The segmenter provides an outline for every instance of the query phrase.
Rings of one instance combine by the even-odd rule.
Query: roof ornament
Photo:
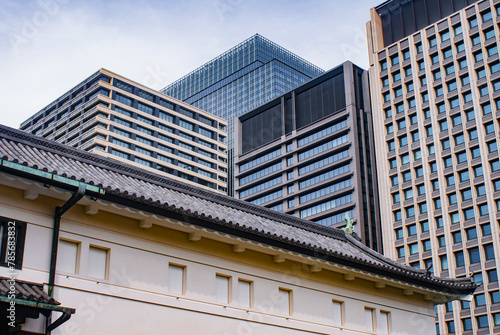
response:
[[[345,213],[344,217],[343,217],[346,223],[346,226],[342,228],[341,229],[346,233],[352,235],[354,232],[354,227],[356,220],[351,220],[348,213]]]
[[[431,263],[425,270],[425,275],[426,277],[430,277],[432,276],[432,272],[429,270],[432,268],[433,264]]]

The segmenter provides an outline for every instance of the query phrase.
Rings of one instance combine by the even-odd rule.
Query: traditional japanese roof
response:
[[[8,297],[10,294],[11,284],[13,284],[14,290],[14,297],[17,299],[39,303],[54,305],[60,305],[61,303],[51,297],[45,292],[44,293],[43,284],[24,281],[18,280],[16,279],[11,281],[11,279],[7,277],[0,277],[0,296]]]
[[[469,278],[457,279],[434,277],[426,270],[418,269],[394,262],[372,250],[342,230],[325,226],[203,189],[168,178],[131,165],[106,158],[0,125],[0,171],[40,181],[44,183],[75,190],[79,181],[87,184],[87,194],[107,201],[143,210],[160,216],[173,218],[198,226],[259,242],[268,245],[337,264],[419,287],[441,292],[442,294],[455,297],[472,293],[477,286]]]

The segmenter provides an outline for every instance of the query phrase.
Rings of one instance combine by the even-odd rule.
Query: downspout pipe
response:
[[[62,215],[66,212],[81,199],[82,199],[85,194],[86,188],[86,183],[79,183],[79,186],[77,192],[75,192],[67,202],[60,207],[59,206],[55,207],[53,228],[53,232],[50,265],[49,274],[48,293],[50,297],[54,297],[54,289],[57,257],[59,236],[60,232],[60,223]],[[47,334],[50,334],[51,314],[47,319]]]
[[[53,232],[51,253],[51,257],[49,275],[49,283],[48,292],[50,297],[53,297],[54,293],[54,288],[56,268],[58,245],[60,229],[60,222],[62,215],[80,200],[85,194],[86,187],[84,183],[80,183],[79,186],[78,191],[72,195],[70,199],[61,207],[57,206],[55,209],[54,217]]]

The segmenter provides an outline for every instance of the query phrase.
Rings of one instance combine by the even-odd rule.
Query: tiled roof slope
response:
[[[32,301],[38,303],[42,303],[54,305],[60,305],[60,303],[53,298],[48,295],[43,289],[43,284],[35,283],[31,282],[23,281],[16,279],[14,284],[15,292],[15,298],[28,301]],[[0,277],[0,296],[4,296],[6,297],[10,295],[10,286],[8,277]]]
[[[447,292],[452,295],[469,294],[477,287],[470,279],[449,279],[434,277],[422,269],[417,269],[397,263],[373,251],[339,229],[322,226],[311,222],[202,189],[126,164],[70,147],[10,128],[0,125],[0,159],[21,164],[40,170],[99,186],[106,191],[103,199],[141,208],[150,212],[166,216],[174,214],[180,215],[182,220],[232,234],[259,241],[310,256],[317,257],[341,264],[423,287]]]

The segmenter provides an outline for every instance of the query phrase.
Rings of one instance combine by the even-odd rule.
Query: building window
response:
[[[338,301],[332,300],[332,321],[334,325],[341,325],[343,324],[344,316],[344,304],[342,301]]]
[[[487,270],[488,280],[491,283],[498,281],[498,277],[497,272],[496,270],[489,270],[488,272]]]
[[[374,314],[375,310],[374,309],[365,307],[364,311],[365,321],[365,327],[367,330],[374,331],[375,329]]]
[[[88,269],[88,276],[95,278],[103,279],[107,279],[108,265],[108,256],[109,250],[100,247],[90,246],[89,250]]]
[[[404,165],[409,163],[410,161],[410,159],[409,154],[405,154],[401,156],[401,164]]]
[[[468,250],[470,262],[472,264],[481,262],[480,255],[478,247],[474,247],[469,249]]]
[[[399,62],[399,56],[396,55],[396,56],[391,57],[391,64],[394,65],[398,64]]]
[[[431,48],[437,45],[437,40],[435,36],[433,36],[428,39],[429,45],[430,49]]]
[[[172,264],[169,264],[168,269],[168,292],[175,295],[183,295],[185,291],[185,268],[186,267]]]
[[[385,311],[380,311],[380,321],[378,329],[380,334],[389,334],[390,328],[390,313]]]
[[[476,321],[477,321],[478,328],[488,328],[489,326],[488,319],[488,315],[484,315],[476,317]]]
[[[448,261],[446,256],[440,256],[441,270],[448,270]]]
[[[394,90],[394,95],[396,98],[402,96],[403,94],[403,88],[400,86]]]
[[[485,294],[479,294],[474,296],[475,304],[476,307],[481,306],[487,305],[486,304]]]
[[[424,52],[423,51],[423,47],[421,43],[420,42],[415,45],[415,46],[417,54],[420,53]]]
[[[138,109],[148,114],[153,115],[154,113],[154,108],[150,106],[143,104],[139,102],[138,101],[137,108]]]
[[[243,307],[250,308],[252,305],[252,290],[253,286],[251,281],[250,281],[239,279],[238,282],[238,304]]]
[[[455,252],[456,267],[458,267],[465,266],[465,262],[464,255],[463,251],[457,251],[459,252]]]
[[[393,127],[392,123],[386,126],[386,133],[389,134],[393,133],[394,130]]]
[[[426,251],[431,250],[432,246],[431,245],[431,241],[429,240],[425,240],[422,242],[423,250]]]
[[[408,139],[406,135],[399,138],[399,146],[402,147],[407,145],[408,143]]]
[[[431,155],[435,153],[435,148],[434,144],[429,145],[427,146],[428,150],[428,154]]]
[[[442,235],[437,237],[438,241],[438,243],[439,247],[443,247],[446,246],[446,239],[444,235]]]
[[[79,254],[79,243],[69,241],[65,240],[60,240],[59,242],[57,258],[57,270],[66,273],[78,273],[77,265],[79,260],[78,258]]]
[[[226,304],[229,303],[230,295],[230,277],[221,275],[216,275],[216,278],[215,283],[216,281],[215,293],[216,301],[220,303]]]
[[[440,87],[436,87],[435,90],[436,97],[442,96],[444,94],[444,90],[442,86],[438,86]]]
[[[485,31],[484,32],[485,40],[487,40],[491,38],[494,38],[495,36],[495,32],[494,28],[491,28]]]
[[[401,80],[401,75],[400,71],[398,71],[394,73],[393,76],[393,82],[395,82]]]
[[[464,220],[470,220],[475,218],[474,209],[472,208],[467,208],[469,209],[464,209],[463,212],[464,216]]]
[[[285,289],[279,288],[278,295],[278,309],[280,314],[287,315],[291,315],[292,313],[292,291]]]
[[[455,325],[454,321],[448,321],[446,322],[447,326],[448,333],[455,333]]]
[[[448,197],[449,205],[452,205],[457,203],[457,197],[455,193],[451,194],[449,194]]]
[[[419,208],[420,214],[423,214],[427,213],[428,209],[427,211],[427,204],[425,203],[421,203],[420,205],[419,203]]]
[[[415,244],[411,244],[409,245],[410,255],[417,254],[419,252],[418,245],[416,242]]]
[[[122,95],[118,94],[116,94],[116,101],[117,101],[126,105],[131,106],[132,106],[132,99],[130,99]]]
[[[466,229],[466,232],[467,240],[471,240],[477,238],[477,232],[476,228],[470,228]]]
[[[495,256],[493,244],[488,244],[483,247],[484,249],[486,261],[487,260],[495,259]]]
[[[466,201],[467,200],[472,199],[472,194],[471,189],[466,189],[461,191],[462,201]]]
[[[399,228],[395,230],[396,238],[396,239],[400,239],[404,237],[404,233],[402,228]]]
[[[491,65],[490,66],[490,70],[491,74],[493,74],[499,71],[500,71],[500,62],[497,62]]]
[[[458,243],[462,241],[462,235],[460,231],[457,231],[452,233],[453,241],[454,243]]]
[[[491,235],[491,225],[489,224],[485,224],[481,226],[482,235],[485,236]]]
[[[483,78],[486,77],[486,72],[484,68],[479,68],[481,69],[477,69],[476,72],[478,80]]]
[[[459,176],[460,182],[462,182],[470,179],[470,176],[468,170],[463,171],[459,172]]]
[[[483,283],[483,277],[481,272],[477,273],[474,273],[472,276],[473,282],[477,284],[479,284]]]
[[[490,297],[492,304],[495,304],[500,302],[500,291],[496,291],[494,292],[490,292]]]
[[[7,267],[13,266],[17,270],[22,268],[26,229],[26,223],[17,220],[0,217],[0,266]]]

